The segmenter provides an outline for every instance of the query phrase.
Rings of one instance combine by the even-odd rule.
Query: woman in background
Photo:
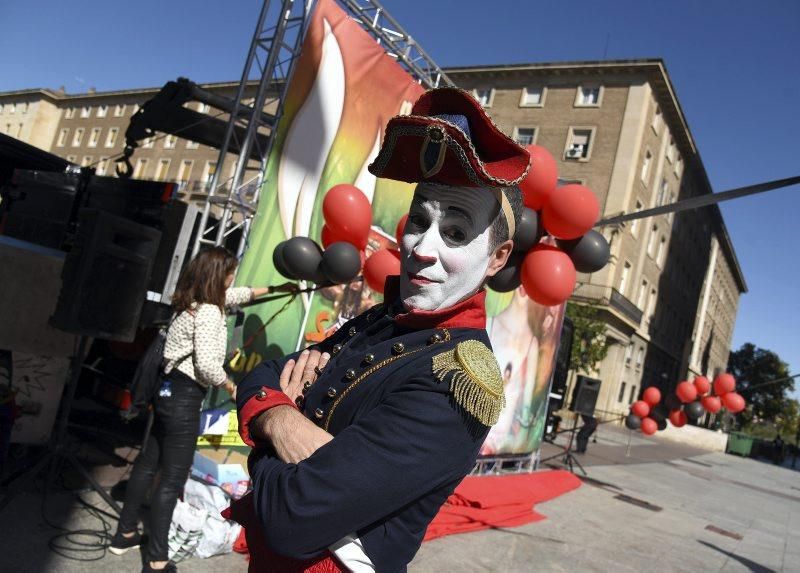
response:
[[[200,411],[208,387],[224,388],[235,400],[236,386],[223,369],[226,353],[227,332],[225,307],[244,303],[271,292],[270,288],[231,287],[238,261],[229,251],[221,247],[214,247],[200,253],[182,272],[172,299],[174,315],[168,330],[164,351],[162,383],[154,401],[155,420],[152,432],[134,464],[117,530],[109,548],[112,553],[120,555],[141,545],[141,536],[138,530],[138,514],[157,473],[161,475],[151,497],[148,540],[143,571],[177,571],[176,566],[168,561],[168,535],[173,511],[189,473],[199,432]],[[295,287],[288,283],[272,290],[289,292]]]

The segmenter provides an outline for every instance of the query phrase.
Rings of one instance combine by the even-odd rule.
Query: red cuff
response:
[[[249,424],[253,419],[271,408],[282,405],[286,405],[298,408],[295,404],[287,395],[280,391],[273,390],[262,386],[258,393],[248,400],[238,412],[239,430],[239,434],[244,442],[252,447],[256,445],[250,434]]]

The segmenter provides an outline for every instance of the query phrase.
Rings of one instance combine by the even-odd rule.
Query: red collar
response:
[[[413,309],[407,312],[400,312],[394,316],[395,321],[401,325],[419,329],[436,328],[477,328],[486,329],[486,315],[485,306],[486,290],[480,290],[474,295],[448,308],[432,311]],[[399,300],[399,277],[391,276],[386,279],[384,297],[386,301]]]

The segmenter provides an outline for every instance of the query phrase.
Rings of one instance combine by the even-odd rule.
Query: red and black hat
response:
[[[448,87],[429,90],[415,103],[409,115],[396,116],[388,122],[382,146],[376,159],[369,167],[369,171],[378,177],[408,182],[431,182],[454,186],[500,188],[516,185],[527,175],[531,161],[527,151],[497,128],[478,102],[465,90]]]

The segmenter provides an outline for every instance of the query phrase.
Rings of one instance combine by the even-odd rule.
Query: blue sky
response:
[[[800,58],[800,2],[793,0],[674,0],[666,3],[648,0],[442,1],[382,0],[385,7],[441,66],[658,57],[664,60],[716,192],[748,184],[800,174]],[[0,91],[36,87],[65,87],[70,92],[157,86],[183,75],[199,82],[233,80],[239,77],[261,3],[255,0],[229,2],[204,0],[144,1],[120,4],[86,0],[25,2],[10,0],[3,7],[3,33],[0,37]],[[723,204],[723,213],[750,290],[741,300],[733,346],[749,341],[778,353],[795,372],[800,371],[800,287],[800,233],[795,219],[800,217],[800,186]]]

